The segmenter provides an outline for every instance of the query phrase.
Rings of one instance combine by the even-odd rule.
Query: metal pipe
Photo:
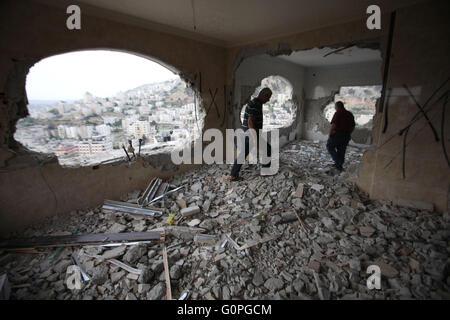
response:
[[[149,215],[149,216],[162,215],[162,210],[155,209],[143,208],[137,205],[121,202],[114,201],[110,200],[106,200],[103,206],[102,205],[102,209],[106,209],[120,211],[128,213],[138,214]]]

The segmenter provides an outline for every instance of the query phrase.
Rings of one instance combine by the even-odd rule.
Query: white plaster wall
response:
[[[363,63],[330,67],[319,67],[307,68],[305,72],[305,89],[306,99],[317,99],[329,96],[331,95],[333,91],[338,91],[341,86],[353,86],[376,85],[380,85],[382,82],[382,78],[381,61],[374,61],[376,62]]]

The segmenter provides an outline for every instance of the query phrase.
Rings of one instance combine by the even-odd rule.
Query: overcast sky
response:
[[[62,54],[44,59],[37,63],[31,68],[27,77],[26,86],[28,100],[73,100],[82,98],[83,94],[87,91],[98,97],[108,97],[113,96],[118,92],[134,88],[144,84],[157,82],[177,78],[178,76],[159,64],[152,61],[135,55],[112,51],[99,50],[95,51],[85,51]]]

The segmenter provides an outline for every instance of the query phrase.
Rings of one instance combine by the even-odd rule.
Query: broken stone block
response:
[[[315,190],[320,192],[323,188],[324,190],[324,186],[319,184],[312,184],[311,189]]]
[[[202,185],[199,181],[198,183],[196,183],[191,186],[191,190],[196,193],[197,193],[202,189]]]
[[[107,233],[120,233],[126,230],[127,227],[124,225],[118,223],[114,223],[108,230]]]
[[[256,271],[252,280],[252,283],[257,287],[261,286],[264,282],[264,277],[262,272],[258,270],[259,271]]]
[[[319,272],[320,268],[320,263],[317,261],[313,260],[312,259],[308,265],[308,268],[317,272]]]
[[[138,284],[138,293],[141,294],[148,292],[150,290],[151,286],[150,284]]]
[[[71,260],[67,259],[68,260],[64,259],[66,260],[62,260],[56,264],[53,268],[55,272],[60,273],[65,273],[67,269],[68,266],[73,264]]]
[[[111,278],[111,282],[113,283],[117,283],[125,274],[125,272],[124,271],[120,271],[118,272],[112,273],[110,277]]]
[[[182,274],[182,267],[176,264],[170,268],[170,278],[176,280],[181,278]]]
[[[93,271],[92,282],[98,285],[101,285],[105,283],[108,279],[108,268],[106,265],[102,264],[94,268]]]
[[[415,271],[417,273],[421,272],[420,271],[420,263],[416,260],[412,258],[410,258],[409,261],[409,265],[413,271]]]
[[[106,251],[101,256],[105,259],[111,259],[116,258],[121,256],[125,253],[126,249],[126,245],[122,245]]]
[[[302,198],[304,189],[304,185],[303,184],[299,184],[297,187],[297,188],[294,194],[295,197]]]
[[[327,217],[323,217],[321,220],[321,221],[327,229],[332,229],[334,226],[335,225],[332,219]]]
[[[141,268],[142,272],[141,275],[139,275],[138,279],[137,279],[139,283],[144,284],[149,283],[154,277],[154,271],[150,268]]]
[[[373,235],[376,230],[374,228],[366,226],[361,226],[360,228],[359,226],[359,231],[362,236],[369,237]]]
[[[351,235],[354,235],[358,233],[358,228],[356,226],[350,225],[349,226],[345,226],[344,228],[344,232]]]
[[[137,300],[136,296],[132,293],[127,293],[126,298],[126,300]]]
[[[180,209],[183,209],[187,207],[186,201],[183,199],[177,199],[176,202]]]
[[[158,300],[162,298],[165,294],[165,286],[164,284],[160,282],[150,290],[147,294],[147,299],[150,300]]]
[[[198,206],[193,206],[185,208],[180,211],[181,215],[185,217],[190,216],[196,214],[200,212],[200,207]]]
[[[357,271],[361,271],[361,264],[359,260],[357,259],[351,259],[349,262],[349,266],[350,268],[355,270]]]
[[[271,278],[267,279],[265,283],[264,282],[264,287],[271,291],[277,291],[283,288],[284,287],[284,283],[282,279],[277,277],[278,278]]]
[[[392,278],[397,277],[399,273],[398,270],[391,266],[383,262],[370,262],[367,264],[372,265],[378,265],[380,268],[382,276],[383,275],[387,277],[388,278]]]
[[[189,225],[187,226],[194,227],[201,223],[201,220],[197,219],[194,219],[192,220],[187,223]]]
[[[132,246],[123,257],[123,259],[124,261],[129,263],[132,264],[139,260],[143,255],[145,252],[145,248],[138,246]]]

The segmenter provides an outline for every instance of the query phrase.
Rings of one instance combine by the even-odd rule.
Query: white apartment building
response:
[[[83,114],[85,116],[89,116],[93,114],[93,112],[90,108],[86,107],[82,107],[80,111],[82,115]]]
[[[77,131],[78,131],[79,136],[83,139],[86,139],[91,138],[94,130],[94,126],[80,126]]]
[[[113,124],[117,121],[121,119],[119,117],[111,116],[103,116],[102,119],[104,120],[104,124]]]
[[[131,126],[135,121],[139,119],[139,116],[137,115],[134,115],[130,116],[124,117],[126,118],[122,120],[122,126],[124,130],[128,130],[129,126]]]
[[[109,136],[111,133],[111,127],[107,125],[103,124],[101,125],[97,125],[95,128],[99,135],[104,136]]]
[[[138,107],[139,114],[144,115],[144,114],[146,115],[150,113],[151,111],[151,107],[149,106],[142,106]]]
[[[66,129],[67,127],[63,125],[58,125],[57,128],[58,132],[58,136],[62,139],[66,138]]]
[[[105,152],[110,152],[113,150],[112,141],[109,139],[105,138],[104,140],[96,141],[91,139],[89,140],[83,141],[77,144],[78,152],[80,156],[87,156],[98,153]]]
[[[146,136],[150,134],[151,127],[150,126],[150,122],[147,120],[141,121],[143,120],[137,120],[134,124],[133,133],[136,138],[140,138],[144,135],[146,135]]]

